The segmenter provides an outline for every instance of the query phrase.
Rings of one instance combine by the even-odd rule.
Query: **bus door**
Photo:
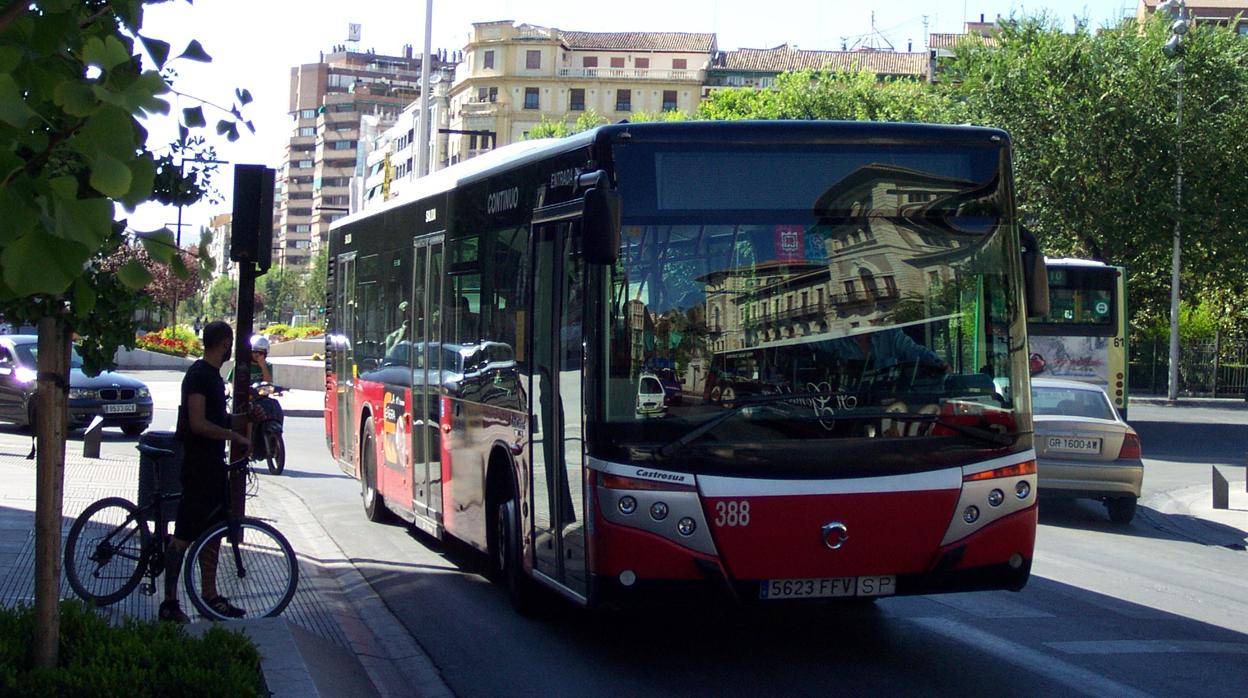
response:
[[[333,357],[333,365],[336,381],[337,453],[335,455],[342,461],[353,464],[359,435],[354,427],[353,393],[356,376],[355,371],[352,334],[355,326],[356,304],[356,252],[339,255],[337,262],[335,304],[338,310],[337,325],[338,336]]]
[[[580,253],[580,218],[564,218],[535,224],[533,235],[534,255],[532,292],[531,369],[530,408],[533,416],[530,445],[535,570],[582,597],[587,593],[584,530],[583,352],[583,324],[585,269]],[[539,210],[534,220],[542,220]]]
[[[416,239],[413,250],[412,310],[413,320],[411,327],[412,403],[409,407],[411,416],[412,488],[412,503],[414,511],[437,521],[442,510],[442,467],[440,386],[442,382],[441,317],[441,301],[443,254],[443,236],[438,234]]]

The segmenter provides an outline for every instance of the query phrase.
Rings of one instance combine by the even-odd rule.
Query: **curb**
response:
[[[1129,403],[1154,406],[1193,407],[1201,407],[1219,409],[1248,410],[1248,400],[1241,398],[1212,398],[1182,397],[1172,401],[1165,397],[1157,396],[1138,397],[1132,396]]]
[[[283,414],[285,417],[306,418],[320,418],[324,416],[324,409],[283,409]]]
[[[402,624],[321,524],[312,510],[298,493],[275,479],[268,479],[265,484],[280,493],[281,505],[289,514],[303,514],[282,524],[299,530],[301,540],[300,555],[317,558],[324,573],[317,579],[307,581],[320,586],[319,593],[331,607],[336,622],[350,640],[357,659],[379,694],[384,697],[417,695],[427,698],[453,698],[453,693],[428,655]]]

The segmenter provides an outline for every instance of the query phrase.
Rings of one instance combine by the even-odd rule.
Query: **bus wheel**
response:
[[[389,517],[381,496],[377,489],[377,473],[375,449],[373,443],[373,420],[369,416],[364,422],[363,430],[364,434],[362,441],[360,457],[361,463],[361,493],[364,510],[367,519],[372,522],[379,523],[387,521]]]
[[[507,590],[509,599],[516,611],[523,615],[532,615],[537,609],[537,590],[533,581],[526,576],[523,567],[523,557],[519,518],[515,496],[514,495],[499,504],[495,515],[496,535],[495,563],[499,571],[499,580]]]

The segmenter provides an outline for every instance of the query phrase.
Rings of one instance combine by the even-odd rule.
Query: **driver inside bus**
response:
[[[844,362],[862,362],[864,371],[883,371],[906,365],[917,363],[921,365],[934,367],[947,373],[953,372],[953,368],[935,352],[912,339],[898,327],[890,327],[875,332],[863,333],[840,338],[833,341],[835,351]]]

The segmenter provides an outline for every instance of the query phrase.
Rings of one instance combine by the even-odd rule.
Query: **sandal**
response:
[[[223,616],[231,618],[242,618],[247,614],[244,610],[233,605],[229,601],[225,596],[219,595],[212,599],[205,599],[206,604],[217,613]]]
[[[190,622],[189,618],[181,609],[178,600],[166,600],[160,604],[158,611],[158,620],[171,622],[179,624],[186,624]]]

